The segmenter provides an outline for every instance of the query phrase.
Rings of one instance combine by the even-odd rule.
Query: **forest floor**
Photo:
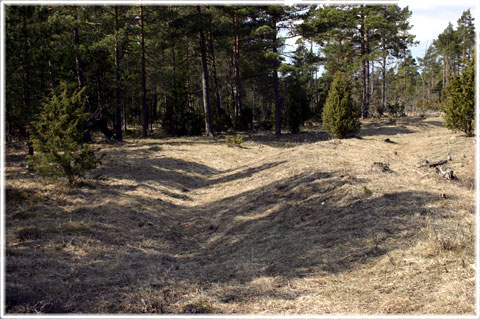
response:
[[[6,208],[6,313],[41,312],[74,313],[153,313],[348,314],[473,314],[475,282],[475,204],[474,197],[475,139],[444,129],[440,115],[431,114],[424,117],[408,117],[395,120],[375,119],[363,122],[359,137],[344,140],[332,139],[317,126],[306,127],[300,134],[273,137],[271,132],[244,134],[241,147],[228,147],[224,135],[213,139],[204,137],[128,139],[122,143],[99,143],[104,162],[82,187],[69,187],[66,182],[48,182],[27,171],[23,147],[7,146],[5,174]],[[449,181],[422,164],[447,158],[448,152],[452,159],[443,166],[452,168],[458,179]],[[374,162],[389,164],[389,171],[376,166]]]

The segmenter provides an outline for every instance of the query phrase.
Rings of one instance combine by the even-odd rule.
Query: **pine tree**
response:
[[[71,94],[68,93],[67,84],[61,83],[56,93],[44,104],[39,116],[31,130],[32,141],[36,151],[35,155],[29,157],[29,164],[38,173],[56,178],[61,177],[66,177],[71,185],[77,177],[83,177],[86,171],[95,168],[100,161],[95,155],[92,147],[83,142],[83,135],[88,117],[88,113],[84,112],[85,98],[82,94],[84,90],[77,90]]]
[[[445,93],[447,98],[446,105],[444,109],[446,125],[449,129],[463,131],[469,136],[473,136],[474,131],[475,109],[475,65],[474,59],[469,62],[466,68],[464,68],[461,75],[453,75],[448,85],[445,89]]]
[[[344,138],[355,134],[360,128],[360,123],[359,119],[361,115],[360,109],[355,105],[353,103],[351,96],[351,89],[350,82],[345,73],[339,71],[335,73],[333,82],[327,98],[325,106],[322,115],[323,126],[334,138]]]

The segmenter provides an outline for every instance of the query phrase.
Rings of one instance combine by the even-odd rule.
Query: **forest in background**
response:
[[[138,127],[144,137],[152,134],[159,123],[164,135],[212,135],[216,132],[231,130],[273,129],[278,136],[283,128],[295,132],[308,121],[321,121],[321,115],[335,71],[345,72],[352,85],[352,101],[362,109],[363,118],[388,114],[396,116],[404,114],[406,110],[440,109],[445,99],[442,93],[452,74],[459,74],[473,54],[475,33],[473,19],[469,10],[464,12],[455,25],[450,24],[427,49],[424,57],[417,60],[413,58],[409,49],[415,42],[415,36],[409,33],[411,13],[407,7],[362,5],[322,6],[6,6],[6,120],[7,140],[17,136],[28,140],[32,126],[47,98],[64,83],[71,89],[82,89],[86,100],[84,108],[89,115],[89,129],[100,129],[108,139],[122,140],[124,135],[135,135]],[[285,45],[287,37],[297,39],[295,47]]]

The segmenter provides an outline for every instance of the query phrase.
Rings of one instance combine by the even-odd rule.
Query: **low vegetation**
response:
[[[322,113],[323,126],[333,137],[342,138],[354,135],[360,128],[360,120],[361,112],[359,107],[353,102],[350,81],[343,72],[337,72],[335,76]]]
[[[38,119],[34,123],[30,133],[35,153],[28,157],[29,166],[42,175],[57,178],[65,176],[72,185],[76,178],[84,176],[85,172],[94,168],[100,163],[100,159],[96,156],[92,147],[83,141],[85,132],[87,127],[88,113],[85,112],[85,98],[82,91],[69,92],[66,83],[62,83],[59,88],[59,92],[52,92],[52,96],[48,101],[44,103]]]
[[[228,147],[221,138],[191,137],[134,140],[126,137],[124,143],[102,144],[103,164],[87,174],[85,181],[93,186],[70,187],[67,179],[50,182],[39,178],[26,168],[25,148],[9,145],[6,154],[6,313],[170,313],[209,314],[213,313],[300,314],[317,313],[380,314],[473,314],[475,309],[474,228],[474,144],[472,139],[450,131],[443,126],[440,115],[427,114],[423,117],[398,118],[395,123],[380,119],[362,121],[362,128],[353,139],[333,139],[316,124],[301,133],[274,138],[261,132],[243,137],[242,147]],[[447,180],[422,163],[446,159],[450,156],[445,166],[455,170],[456,180]],[[374,163],[385,163],[389,170],[375,169]],[[103,139],[94,134],[95,142]]]
[[[461,131],[465,133],[469,136],[473,136],[474,132],[475,110],[475,61],[474,59],[468,63],[461,75],[454,75],[445,90],[446,97],[446,105],[444,109],[446,126],[451,129]]]

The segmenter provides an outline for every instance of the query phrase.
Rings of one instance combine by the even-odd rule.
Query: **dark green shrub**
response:
[[[259,128],[262,130],[268,131],[272,129],[274,125],[274,120],[270,118],[268,119],[263,120],[258,123]]]
[[[454,75],[445,89],[445,94],[447,98],[444,109],[445,114],[444,116],[447,128],[454,130],[459,130],[465,133],[469,136],[473,136],[474,131],[475,111],[475,65],[473,61],[470,61],[467,66],[462,71],[462,75]]]
[[[248,130],[252,128],[253,116],[253,112],[251,108],[247,107],[243,108],[243,109],[241,113],[235,121],[235,129],[238,130]]]
[[[180,132],[181,133],[177,135],[197,136],[202,135],[204,131],[205,127],[205,120],[203,115],[199,113],[193,112],[186,112],[182,118],[182,123]]]
[[[349,80],[343,72],[336,72],[323,111],[322,116],[323,128],[327,130],[333,137],[342,138],[353,135],[359,131],[361,123],[359,119],[361,115],[359,107],[354,104],[351,97],[351,88]]]
[[[213,122],[214,130],[217,132],[227,131],[229,129],[233,126],[232,122],[230,118],[223,109],[219,109],[221,110],[216,111],[213,116]]]
[[[94,168],[101,162],[95,155],[93,148],[83,142],[83,134],[86,127],[88,116],[84,111],[85,99],[82,95],[82,91],[76,91],[71,94],[68,93],[67,85],[62,83],[52,97],[42,105],[42,109],[31,130],[31,138],[36,153],[28,158],[29,164],[37,173],[55,178],[62,177],[66,177],[70,184],[74,182],[75,178],[79,177],[83,177],[86,171]]]
[[[406,116],[405,109],[405,104],[397,101],[398,102],[392,103],[387,103],[387,111],[391,116],[398,117],[402,117]]]
[[[286,101],[287,105],[287,113],[285,119],[287,125],[291,133],[298,133],[302,124],[307,120],[310,114],[309,107],[309,99],[302,83],[296,77],[292,76],[288,80],[287,93],[287,97]]]

